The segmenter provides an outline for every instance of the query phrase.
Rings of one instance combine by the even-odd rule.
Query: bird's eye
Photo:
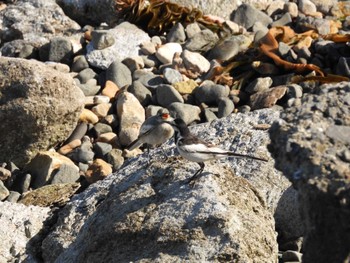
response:
[[[163,120],[164,119],[168,119],[169,118],[169,114],[165,113],[163,114],[162,115]]]

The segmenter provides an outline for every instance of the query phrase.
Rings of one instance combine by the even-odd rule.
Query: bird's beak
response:
[[[174,118],[171,117],[169,113],[163,113],[161,116],[161,117],[164,123],[165,122],[171,124],[175,124],[173,123],[174,119]]]

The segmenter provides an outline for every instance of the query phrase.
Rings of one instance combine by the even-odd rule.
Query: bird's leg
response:
[[[168,161],[168,156],[165,151],[163,147],[161,146],[160,148],[164,157],[165,162],[167,159]]]
[[[200,169],[196,171],[196,173],[190,178],[189,178],[187,183],[191,183],[192,181],[196,179],[201,175],[203,171],[205,166],[204,162],[199,162],[201,163],[198,163],[200,167]]]

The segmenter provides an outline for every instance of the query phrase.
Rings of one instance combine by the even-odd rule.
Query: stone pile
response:
[[[216,16],[210,16],[211,24],[216,30],[199,22],[185,23],[177,21],[166,34],[150,34],[145,28],[123,20],[114,8],[114,1],[77,1],[59,0],[60,7],[54,1],[34,0],[0,4],[0,53],[1,80],[0,85],[0,128],[7,136],[1,136],[0,162],[4,163],[0,169],[0,200],[5,201],[42,205],[42,197],[57,191],[61,194],[43,203],[47,206],[61,204],[77,191],[81,191],[90,184],[105,178],[131,162],[142,150],[126,151],[127,146],[137,138],[139,129],[145,119],[153,115],[162,107],[191,124],[216,121],[236,113],[246,113],[264,108],[279,110],[296,108],[300,106],[305,95],[313,92],[320,82],[342,81],[350,77],[349,62],[350,52],[346,42],[349,25],[347,11],[350,6],[347,2],[301,0],[297,2],[273,1],[258,2],[253,5],[245,3],[239,6],[231,1],[211,1],[204,11]],[[287,27],[300,34],[312,29],[315,34],[304,35],[296,34],[295,43],[288,43],[278,38],[277,56],[287,62],[301,65],[312,64],[320,68],[327,76],[321,76],[317,72],[288,70],[263,54],[259,48],[270,28]],[[284,232],[281,244],[285,245],[288,238],[292,239],[292,245],[286,245],[284,250],[291,248],[295,251],[284,254],[284,261],[299,261],[301,234],[294,236],[285,229],[279,229],[280,238]],[[32,197],[33,192],[45,187],[45,191],[37,191],[38,198]],[[196,4],[189,0],[180,3],[189,6]],[[276,203],[270,207],[276,208]]]

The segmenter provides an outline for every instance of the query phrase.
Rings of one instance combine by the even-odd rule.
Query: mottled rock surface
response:
[[[76,86],[73,80],[70,76],[47,67],[42,63],[21,59],[0,57],[0,129],[5,136],[0,136],[0,159],[3,161],[11,161],[20,167],[26,164],[39,150],[45,150],[66,139],[76,126],[79,116],[84,105],[84,96],[80,89]]]
[[[45,220],[49,218],[51,209],[34,206],[26,206],[22,204],[15,204],[8,202],[0,202],[0,233],[1,237],[0,242],[0,262],[13,262],[17,260],[17,262],[38,262],[39,259],[38,254],[38,244],[42,236],[39,232],[43,230]]]
[[[276,122],[272,127],[270,133],[271,141],[270,150],[276,160],[276,167],[285,174],[297,189],[299,197],[300,210],[305,229],[304,253],[303,262],[347,262],[349,258],[350,233],[348,226],[350,211],[350,194],[349,190],[350,176],[350,135],[350,86],[347,81],[336,85],[323,85],[315,88],[314,92],[303,97],[301,106],[291,108],[281,115],[285,121]]]

